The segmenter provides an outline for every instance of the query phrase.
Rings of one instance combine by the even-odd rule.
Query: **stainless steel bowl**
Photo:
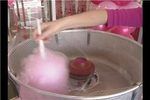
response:
[[[20,65],[21,60],[25,57],[32,53],[33,49],[37,47],[39,45],[33,40],[27,40],[14,47],[9,53],[8,56],[9,65],[8,68],[9,74],[14,81],[16,86],[18,90],[22,87],[28,91],[32,92],[32,93],[36,94],[34,99],[35,100],[41,100],[37,98],[36,97],[37,96],[41,96],[46,98],[42,100],[140,100],[139,98],[141,93],[140,92],[142,88],[142,45],[134,41],[121,36],[116,35],[111,33],[92,30],[67,30],[61,32],[57,35],[51,38],[50,37],[49,43],[44,44],[48,49],[52,49],[63,53],[71,59],[79,56],[83,56],[89,59],[95,64],[96,70],[95,72],[98,77],[98,80],[95,85],[88,88],[87,87],[85,91],[79,91],[71,92],[65,95],[48,92],[36,89],[18,80],[16,76],[22,69]]]

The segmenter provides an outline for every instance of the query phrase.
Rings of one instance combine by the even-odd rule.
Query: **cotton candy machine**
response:
[[[21,43],[15,47],[9,52],[8,56],[9,66],[8,68],[9,74],[15,85],[17,90],[22,89],[22,88],[29,93],[26,100],[140,100],[141,98],[141,93],[140,93],[142,85],[142,46],[136,42],[123,37],[118,36],[114,34],[103,32],[92,30],[67,30],[61,32],[57,35],[51,38],[48,43],[45,43],[45,46],[50,49],[64,53],[69,59],[70,61],[78,57],[83,57],[91,61],[94,65],[95,69],[93,74],[84,79],[74,79],[70,77],[69,81],[70,81],[69,89],[67,94],[60,94],[44,91],[30,86],[17,79],[17,74],[23,69],[19,66],[22,59],[32,53],[33,49],[37,47],[38,43],[33,40],[27,40]],[[40,96],[41,99],[37,98]],[[81,83],[78,85],[76,84]],[[18,94],[19,96],[19,91]]]

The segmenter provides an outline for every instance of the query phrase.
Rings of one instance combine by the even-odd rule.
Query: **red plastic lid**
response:
[[[70,70],[70,74],[76,77],[88,77],[89,75],[94,73],[95,69],[95,68],[94,64],[90,61],[82,57],[79,57],[75,59],[70,62],[70,67],[69,65]]]

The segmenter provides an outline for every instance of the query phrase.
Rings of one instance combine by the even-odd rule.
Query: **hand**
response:
[[[42,33],[43,34],[39,35],[37,29],[33,32],[33,38],[36,40],[48,40],[48,38],[56,34],[56,32],[58,32],[60,30],[58,21],[51,21],[53,22],[48,22],[41,24],[41,29]]]

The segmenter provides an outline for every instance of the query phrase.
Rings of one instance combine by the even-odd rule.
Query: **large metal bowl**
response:
[[[45,44],[45,45],[48,49],[52,49],[63,53],[71,59],[72,58],[79,56],[83,56],[91,60],[95,64],[96,68],[96,73],[98,77],[98,81],[96,85],[90,88],[89,88],[85,91],[79,91],[76,93],[72,93],[65,95],[48,92],[36,89],[25,84],[16,78],[18,77],[14,76],[16,75],[20,72],[21,68],[20,63],[22,59],[32,53],[33,49],[37,47],[39,45],[33,40],[27,40],[14,47],[9,53],[8,56],[8,62],[9,60],[8,66],[9,64],[8,69],[10,77],[12,78],[18,90],[22,87],[28,91],[34,93],[34,100],[41,100],[36,97],[37,96],[41,96],[45,98],[44,100],[140,100],[139,97],[142,84],[142,45],[134,41],[121,36],[116,35],[111,33],[103,32],[92,30],[67,30],[61,32],[57,35],[53,37],[48,41],[50,42]]]

